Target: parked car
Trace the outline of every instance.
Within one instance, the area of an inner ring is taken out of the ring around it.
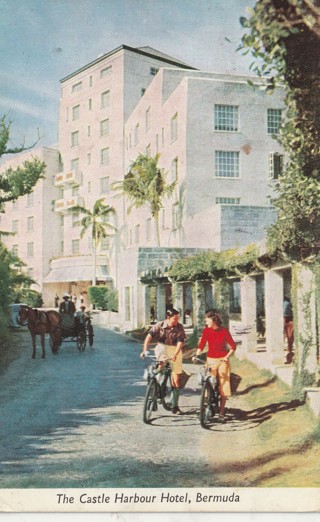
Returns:
[[[9,326],[13,328],[19,328],[22,326],[18,321],[18,316],[21,306],[28,306],[22,303],[15,303],[9,305]]]

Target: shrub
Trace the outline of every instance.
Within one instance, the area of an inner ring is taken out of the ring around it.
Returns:
[[[106,310],[111,311],[118,311],[118,300],[117,291],[113,289],[109,288],[105,286],[92,286],[88,288],[89,297],[92,304],[97,308],[106,311]]]

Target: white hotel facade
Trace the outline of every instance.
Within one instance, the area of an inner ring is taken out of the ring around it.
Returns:
[[[263,239],[266,227],[274,220],[274,214],[269,199],[273,191],[273,179],[278,177],[282,159],[281,148],[272,136],[277,132],[283,106],[283,94],[280,89],[271,96],[262,91],[258,80],[254,80],[254,87],[247,84],[248,77],[202,72],[148,47],[136,49],[124,45],[100,57],[61,81],[58,147],[51,150],[56,160],[47,163],[47,176],[40,184],[48,188],[42,192],[41,208],[51,209],[45,214],[37,212],[37,229],[41,229],[50,247],[35,255],[34,276],[40,284],[45,306],[52,306],[54,294],[85,292],[91,283],[93,272],[92,244],[89,235],[80,238],[80,227],[75,225],[78,218],[67,211],[76,203],[91,208],[100,196],[116,209],[115,225],[118,233],[100,244],[98,255],[98,282],[115,286],[119,293],[119,326],[124,329],[136,327],[148,320],[149,304],[146,288],[139,280],[145,271],[201,249],[221,250],[244,245]],[[178,181],[174,197],[164,202],[161,218],[161,248],[156,247],[153,224],[147,208],[127,214],[125,201],[115,195],[111,188],[112,181],[122,180],[129,166],[139,153],[160,154],[159,165],[168,173],[167,181]],[[19,230],[16,236],[5,240],[10,247],[15,244],[22,259],[30,264],[22,247],[27,238]],[[158,314],[162,317],[169,300],[158,295]],[[8,204],[2,222],[12,223],[15,210]]]

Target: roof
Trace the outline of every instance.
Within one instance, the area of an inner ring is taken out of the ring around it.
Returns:
[[[66,81],[80,73],[88,69],[94,65],[100,62],[122,50],[126,50],[132,52],[164,61],[171,65],[175,65],[182,68],[194,70],[198,70],[197,69],[187,64],[161,52],[148,46],[138,48],[134,48],[126,45],[122,45],[109,52],[100,56],[96,59],[60,80],[61,84]]]
[[[50,273],[44,278],[43,282],[46,283],[64,282],[91,281],[93,276],[93,270],[92,266],[88,265],[81,266],[68,266],[58,267],[51,269]],[[113,279],[108,274],[106,266],[97,266],[97,279],[103,281],[110,281]]]

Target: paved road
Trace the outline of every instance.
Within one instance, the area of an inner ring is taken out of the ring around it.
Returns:
[[[224,452],[225,444],[237,444],[237,428],[235,424],[219,425],[212,431],[202,430],[196,414],[199,403],[199,390],[195,373],[184,392],[180,403],[186,415],[176,416],[160,408],[158,417],[151,426],[142,423],[142,406],[146,383],[142,380],[143,370],[148,363],[139,359],[140,345],[127,337],[100,327],[95,327],[95,347],[80,354],[75,344],[63,344],[58,355],[54,356],[47,345],[47,356],[44,360],[40,358],[40,348],[35,360],[31,360],[31,341],[28,333],[17,334],[20,339],[19,356],[2,372],[1,381],[0,404],[2,415],[0,431],[1,447],[0,488],[74,487],[166,487],[224,486],[208,457],[215,447],[220,457]]]

